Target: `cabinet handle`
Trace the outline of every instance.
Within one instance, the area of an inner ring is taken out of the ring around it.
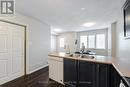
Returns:
[[[85,82],[88,84],[92,84],[92,82]]]
[[[84,83],[82,84],[92,84],[92,82],[79,82],[80,84]]]
[[[98,66],[97,70],[99,74],[100,71],[100,66],[98,64],[97,68]]]
[[[100,69],[100,65],[98,63],[97,67],[96,78],[96,83],[97,87],[99,87],[99,75]]]

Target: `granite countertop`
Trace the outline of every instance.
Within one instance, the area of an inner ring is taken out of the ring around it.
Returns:
[[[56,53],[51,53],[47,56],[50,56],[62,58],[66,58],[78,60],[89,61],[98,63],[111,64],[112,64],[119,73],[121,76],[126,77],[130,77],[130,59],[118,58],[114,57],[104,56],[94,55],[95,58],[94,59],[90,59],[77,57],[72,57],[68,56],[68,54],[63,53],[65,52],[54,52]]]

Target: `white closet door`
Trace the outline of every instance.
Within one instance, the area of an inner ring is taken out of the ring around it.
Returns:
[[[12,24],[1,22],[0,23],[0,85],[7,82],[17,78],[24,75],[24,27]]]

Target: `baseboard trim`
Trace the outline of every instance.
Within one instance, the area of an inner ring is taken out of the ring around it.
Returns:
[[[19,85],[20,83],[24,83],[25,81],[25,76],[22,76],[20,77],[8,82],[1,85],[0,86],[1,87],[15,87],[15,85]],[[25,84],[20,84],[24,87],[25,86],[26,87]]]
[[[49,66],[47,66],[34,72],[32,72],[32,73],[27,75],[26,78],[27,79],[31,80],[31,79],[35,78],[40,75],[48,71],[49,71]]]
[[[35,72],[41,69],[49,66],[49,64],[47,64],[43,66],[36,69],[29,72],[26,73],[29,74],[30,74]]]
[[[45,68],[42,68],[27,75],[19,77],[20,78],[15,79],[4,84],[0,85],[0,87],[29,87],[27,85],[29,84],[28,80],[29,81],[44,73],[47,72],[48,72],[49,68],[47,64],[46,66],[43,67]]]

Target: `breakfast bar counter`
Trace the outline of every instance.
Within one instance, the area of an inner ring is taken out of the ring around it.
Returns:
[[[122,58],[123,59],[119,58],[106,56],[94,55],[94,58],[93,59],[83,58],[72,56],[74,57],[70,57],[69,54],[67,54],[63,52],[56,52],[54,53],[50,53],[49,56],[57,57],[62,58],[67,58],[76,60],[89,61],[98,63],[111,64],[112,64],[119,73],[121,76],[126,77],[130,77],[130,59],[126,59]]]

